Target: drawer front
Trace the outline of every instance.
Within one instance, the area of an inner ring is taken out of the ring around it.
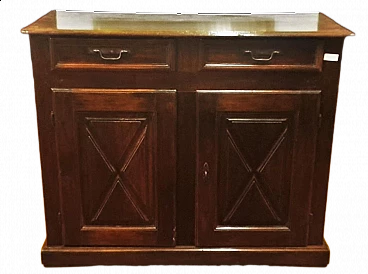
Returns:
[[[50,46],[51,50],[51,65],[52,69],[83,69],[106,70],[175,70],[174,43],[172,39],[84,39],[62,38],[51,38]]]
[[[200,66],[199,70],[289,70],[316,70],[320,71],[322,67],[322,44],[318,40],[294,39],[255,39],[251,39],[237,40],[236,39],[220,40],[201,40],[200,51]]]

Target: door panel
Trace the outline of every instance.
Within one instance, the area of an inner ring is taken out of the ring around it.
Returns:
[[[175,134],[176,130],[176,101],[175,92],[170,92],[143,90],[132,91],[122,90],[83,90],[79,89],[63,90],[54,89],[54,104],[59,158],[60,180],[62,192],[63,215],[65,231],[65,245],[171,246],[175,243],[174,234],[175,222],[174,193],[176,170]]]
[[[249,92],[242,92],[199,92],[197,96],[198,118],[198,158],[196,243],[200,246],[301,246],[306,245],[308,222],[311,177],[313,170],[315,143],[318,124],[319,102],[319,91],[263,91]],[[203,170],[204,164],[207,168]]]
[[[269,114],[247,115],[243,113],[221,113],[219,117],[220,127],[219,154],[220,158],[218,162],[219,175],[218,180],[218,215],[219,225],[228,226],[286,225],[290,186],[291,157],[293,146],[293,117],[286,114],[282,116],[277,116]]]
[[[152,166],[153,160],[152,153],[156,145],[153,129],[156,122],[150,114],[131,115],[124,113],[116,113],[112,116],[104,113],[78,113],[78,129],[79,147],[81,163],[81,179],[83,207],[86,225],[154,225],[153,220],[154,199]]]

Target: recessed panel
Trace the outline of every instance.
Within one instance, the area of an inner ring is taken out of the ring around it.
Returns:
[[[234,226],[244,226],[285,225],[287,221],[290,184],[291,161],[289,159],[292,153],[292,117],[287,116],[281,117],[270,114],[267,116],[254,114],[250,116],[223,113],[220,117],[221,121],[219,146],[220,148],[219,169],[218,193],[219,225]]]
[[[149,162],[152,157],[152,150],[153,144],[151,128],[152,119],[150,114],[134,115],[124,114],[108,115],[104,118],[102,113],[97,114],[92,113],[81,113],[78,121],[80,162],[83,205],[84,218],[86,225],[118,225],[122,226],[133,225],[153,225],[153,213],[154,198],[153,187],[154,178]]]

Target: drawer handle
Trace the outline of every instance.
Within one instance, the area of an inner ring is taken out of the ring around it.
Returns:
[[[99,53],[100,57],[104,60],[120,60],[122,56],[123,53],[128,53],[131,51],[123,49],[122,51],[121,49],[119,53],[118,51],[118,56],[116,57],[108,57],[104,56],[101,50],[99,49],[93,49],[92,51],[96,53]],[[113,53],[112,51],[111,53]]]
[[[273,58],[275,54],[279,54],[281,52],[277,51],[273,51],[270,55],[269,57],[265,58],[260,57],[256,57],[254,56],[252,51],[251,50],[247,50],[243,52],[246,53],[250,53],[251,58],[255,61],[269,61],[273,59],[271,58]]]

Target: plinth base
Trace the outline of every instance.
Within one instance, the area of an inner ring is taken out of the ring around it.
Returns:
[[[74,266],[109,265],[271,265],[294,266],[325,267],[329,262],[329,248],[326,242],[322,245],[318,246],[296,247],[281,247],[271,248],[267,247],[247,248],[200,248],[192,246],[180,246],[168,248],[126,247],[74,247],[54,246],[48,247],[46,241],[41,251],[42,263],[47,267]]]

